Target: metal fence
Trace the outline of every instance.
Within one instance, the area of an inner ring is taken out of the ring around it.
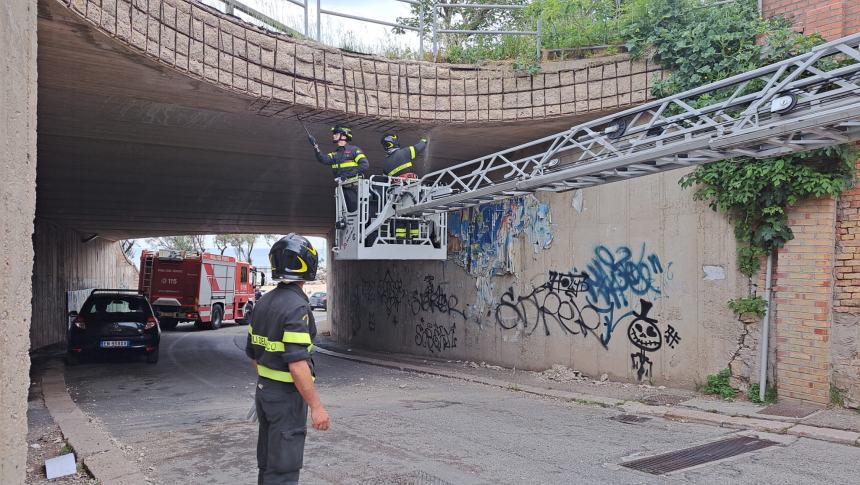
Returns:
[[[370,18],[327,9],[323,7],[322,0],[316,0],[316,30],[314,39],[322,41],[322,15],[344,18],[418,33],[419,40],[418,54],[420,59],[424,59],[425,47],[425,32],[429,31],[431,39],[433,61],[438,60],[440,36],[448,34],[534,36],[536,45],[535,50],[536,58],[541,59],[541,34],[542,26],[541,19],[537,18],[537,27],[535,31],[502,30],[469,30],[440,28],[439,19],[440,8],[517,10],[524,9],[524,5],[434,3],[430,5],[432,19],[430,25],[425,25],[424,3],[416,0],[394,0],[419,7],[419,26],[413,26]],[[277,31],[303,35],[310,38],[309,13],[309,0],[283,0],[303,9],[304,31],[299,32],[287,26],[283,23],[237,0],[199,0],[228,14],[235,15],[246,20],[253,19],[259,24]],[[240,16],[237,12],[244,14]]]

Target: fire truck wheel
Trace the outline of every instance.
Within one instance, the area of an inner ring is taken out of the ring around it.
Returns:
[[[212,307],[211,321],[208,326],[209,329],[214,330],[219,329],[222,323],[223,319],[223,315],[224,309],[219,305],[217,305]]]
[[[169,318],[164,318],[160,320],[160,325],[163,330],[174,330],[177,326],[179,322],[178,320]]]

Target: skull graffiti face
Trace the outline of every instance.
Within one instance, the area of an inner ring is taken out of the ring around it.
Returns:
[[[644,351],[655,351],[660,349],[662,345],[662,336],[660,331],[656,324],[651,322],[640,319],[633,320],[628,328],[628,338],[635,346]]]

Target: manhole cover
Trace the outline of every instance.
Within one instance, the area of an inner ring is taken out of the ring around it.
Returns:
[[[366,485],[454,485],[448,482],[421,470],[400,474],[384,475],[363,481],[362,483]]]
[[[654,394],[640,399],[640,403],[641,402],[645,404],[658,406],[661,405],[676,405],[689,399],[689,397],[676,395],[666,394]]]
[[[647,417],[629,414],[622,414],[618,415],[608,418],[619,422],[631,424],[636,423],[641,423],[649,420],[652,418]]]
[[[782,402],[770,406],[758,412],[758,414],[796,418],[804,418],[823,408],[819,406],[804,403]]]
[[[776,443],[772,441],[743,436],[738,436],[686,449],[622,463],[621,465],[633,469],[657,475],[668,473],[723,459],[775,445]]]

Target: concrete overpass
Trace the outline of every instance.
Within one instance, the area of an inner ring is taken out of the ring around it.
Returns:
[[[316,163],[298,120],[300,116],[326,147],[329,125],[344,121],[356,128],[356,143],[364,148],[377,171],[383,155],[378,141],[385,130],[397,130],[406,140],[429,132],[433,144],[425,168],[434,168],[468,159],[548,134],[645,99],[649,77],[659,72],[653,64],[633,62],[623,56],[551,67],[535,77],[504,69],[405,62],[351,54],[263,31],[189,0],[160,0],[147,3],[39,0],[39,176],[38,217],[55,221],[78,232],[112,239],[183,233],[253,232],[273,233],[293,230],[317,234],[329,233],[334,215],[331,173]]]

